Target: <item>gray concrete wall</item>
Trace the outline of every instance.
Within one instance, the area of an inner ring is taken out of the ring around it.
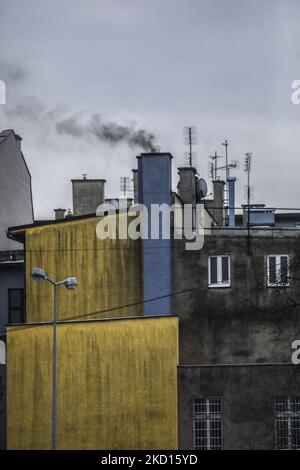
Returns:
[[[275,449],[275,427],[273,406],[275,396],[283,396],[287,395],[300,396],[300,368],[292,365],[245,365],[239,366],[179,367],[179,449],[193,449],[193,399],[200,398],[218,397],[222,398],[222,408],[223,436],[224,449],[242,450],[261,449]]]
[[[203,249],[199,251],[185,251],[184,240],[175,240],[173,251],[173,282],[172,291],[176,292],[187,289],[192,291],[172,297],[172,313],[180,315],[180,364],[238,363],[259,362],[280,362],[290,361],[291,342],[300,336],[300,316],[297,309],[285,309],[289,297],[299,301],[299,281],[291,288],[275,289],[267,286],[266,272],[267,268],[267,254],[289,254],[293,260],[297,260],[298,270],[300,263],[300,232],[274,231],[252,231],[252,256],[247,255],[246,231],[236,230],[220,230],[214,229],[212,235],[206,235]],[[227,254],[231,256],[231,288],[208,288],[208,256]]]
[[[33,222],[33,214],[31,190],[31,177],[21,151],[21,140],[12,132],[5,131],[5,133],[0,133],[0,223],[0,251],[13,250],[22,249],[22,245],[6,238],[6,231],[9,226],[13,226],[31,223]]]

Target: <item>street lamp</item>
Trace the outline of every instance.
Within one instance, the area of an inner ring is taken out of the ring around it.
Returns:
[[[53,320],[53,370],[52,393],[52,449],[55,450],[56,448],[56,394],[57,396],[56,390],[57,386],[56,379],[56,363],[57,359],[56,346],[57,338],[56,340],[57,302],[57,287],[63,285],[69,289],[75,289],[77,286],[77,281],[75,277],[70,277],[65,279],[61,281],[56,282],[50,279],[47,274],[43,269],[39,268],[33,268],[31,272],[32,279],[40,282],[47,281],[54,286],[54,297]]]

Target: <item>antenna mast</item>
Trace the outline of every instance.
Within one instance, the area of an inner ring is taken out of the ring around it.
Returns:
[[[217,170],[219,169],[217,165],[217,162],[218,158],[222,158],[222,156],[217,154],[216,150],[214,154],[214,155],[208,157],[212,160],[211,167],[211,175],[214,180],[217,180]]]
[[[250,174],[251,168],[252,152],[247,152],[249,153],[245,153],[244,170],[247,174],[247,241],[248,255],[252,254],[251,253],[250,242],[250,202],[251,198],[250,189]]]
[[[185,153],[186,158],[188,166],[192,167],[195,162],[196,157],[196,153],[192,151],[192,146],[196,144],[197,144],[197,131],[196,127],[184,127],[184,144],[188,146],[189,147],[189,151]]]
[[[229,176],[228,156],[228,148],[229,142],[228,144],[227,138],[222,144],[225,148],[225,160],[226,176],[226,184]]]
[[[120,186],[121,194],[122,194],[124,198],[126,198],[129,192],[130,194],[131,190],[130,183],[130,179],[129,177],[121,176],[120,179]]]

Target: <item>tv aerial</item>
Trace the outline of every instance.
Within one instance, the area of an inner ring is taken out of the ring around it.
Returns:
[[[193,127],[189,126],[191,127],[184,127],[183,131],[184,133],[184,144],[188,146],[189,148],[188,152],[185,152],[185,157],[186,161],[185,163],[190,167],[192,167],[196,165],[196,152],[193,151],[193,145],[197,144],[197,127]]]

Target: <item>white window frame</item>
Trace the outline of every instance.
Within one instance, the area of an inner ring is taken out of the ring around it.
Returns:
[[[208,287],[211,288],[226,288],[231,287],[231,276],[230,255],[210,255],[208,258]],[[211,258],[217,258],[217,283],[211,283]],[[228,281],[224,282],[222,280],[222,258],[224,257],[228,258]]]
[[[285,254],[271,254],[267,256],[267,286],[270,287],[287,287],[291,286],[289,280],[288,281],[287,283],[281,283],[280,280],[281,273],[280,264],[280,258],[282,257],[286,257],[287,259],[287,275],[288,279],[289,279],[289,255]],[[270,282],[270,260],[271,256],[276,258],[275,266],[277,267],[276,271],[276,280],[280,281],[275,283]]]

